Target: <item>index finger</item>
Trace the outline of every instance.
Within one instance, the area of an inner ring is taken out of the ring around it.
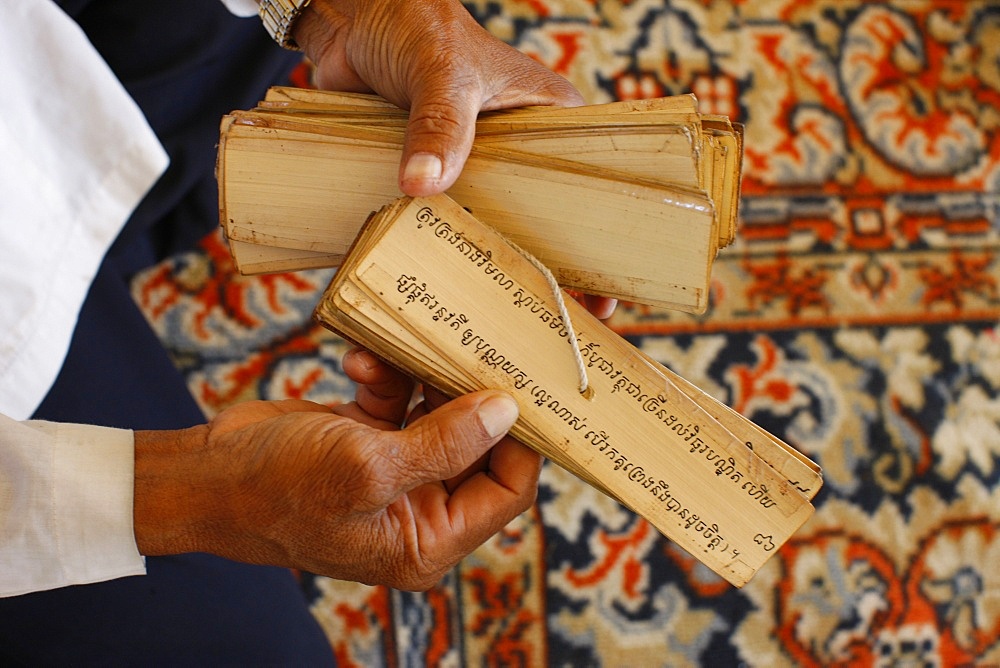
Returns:
[[[434,538],[421,538],[421,544],[430,552],[438,550],[460,555],[471,552],[531,506],[537,496],[538,480],[543,460],[536,452],[511,438],[505,438],[490,450],[488,469],[471,475],[455,487],[439,485],[425,485],[411,491],[409,498],[418,521],[418,528]],[[431,555],[444,561],[450,555]]]
[[[369,351],[358,347],[345,354],[342,363],[345,374],[356,383],[355,402],[365,413],[379,420],[390,422],[398,426],[402,423],[413,396],[414,383],[409,377],[394,368]]]

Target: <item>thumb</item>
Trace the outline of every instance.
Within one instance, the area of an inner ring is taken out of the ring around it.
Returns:
[[[399,176],[400,189],[408,196],[429,196],[444,192],[453,184],[460,174],[472,147],[475,135],[475,123],[482,102],[469,91],[475,86],[466,88],[460,92],[452,87],[445,91],[437,90],[427,90],[412,100],[404,140],[404,144]]]
[[[405,466],[409,469],[409,479],[403,484],[410,488],[428,482],[445,480],[458,475],[474,464],[482,455],[503,438],[516,421],[519,413],[518,406],[514,399],[504,392],[489,390],[462,396],[419,418],[400,433],[407,441]]]

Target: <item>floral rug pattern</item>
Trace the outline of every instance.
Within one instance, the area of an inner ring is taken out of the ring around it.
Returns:
[[[537,504],[425,594],[411,594],[304,575],[303,586],[343,665],[685,666],[975,665],[1000,663],[1000,201],[1000,2],[978,0],[473,0],[466,5],[487,29],[569,78],[590,102],[695,92],[703,112],[727,114],[747,127],[740,235],[720,254],[713,275],[712,306],[702,317],[623,304],[609,324],[642,350],[801,450],[823,467],[825,478],[815,515],[745,588],[733,589],[624,508],[553,465],[546,465]],[[299,397],[330,403],[350,398],[352,389],[338,367],[346,344],[311,323],[310,313],[332,272],[316,271],[249,278],[236,275],[220,237],[212,236],[195,252],[179,256],[139,276],[133,291],[208,413],[243,399]]]

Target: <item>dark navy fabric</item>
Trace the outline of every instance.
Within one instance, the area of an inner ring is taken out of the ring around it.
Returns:
[[[83,307],[67,359],[55,384],[34,417],[136,429],[180,428],[204,421],[183,380],[130,297],[129,279],[136,271],[189,246],[218,225],[214,164],[219,122],[224,112],[253,105],[271,83],[281,83],[300,57],[275,47],[256,19],[235,19],[218,0],[65,0],[59,4],[75,18],[145,112],[172,159],[170,167],[139,206],[104,261]],[[207,555],[148,558],[146,575],[0,600],[0,662],[4,665],[319,665],[332,663],[332,650],[310,612],[293,575],[285,569],[242,565]]]

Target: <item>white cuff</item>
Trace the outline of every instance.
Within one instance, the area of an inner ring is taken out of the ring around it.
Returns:
[[[90,426],[33,421],[21,423],[0,416],[0,509],[0,596],[7,596],[146,573],[144,562],[136,547],[133,528],[134,440],[132,431]]]
[[[235,15],[245,17],[256,15],[260,12],[257,0],[221,0],[228,10]]]

